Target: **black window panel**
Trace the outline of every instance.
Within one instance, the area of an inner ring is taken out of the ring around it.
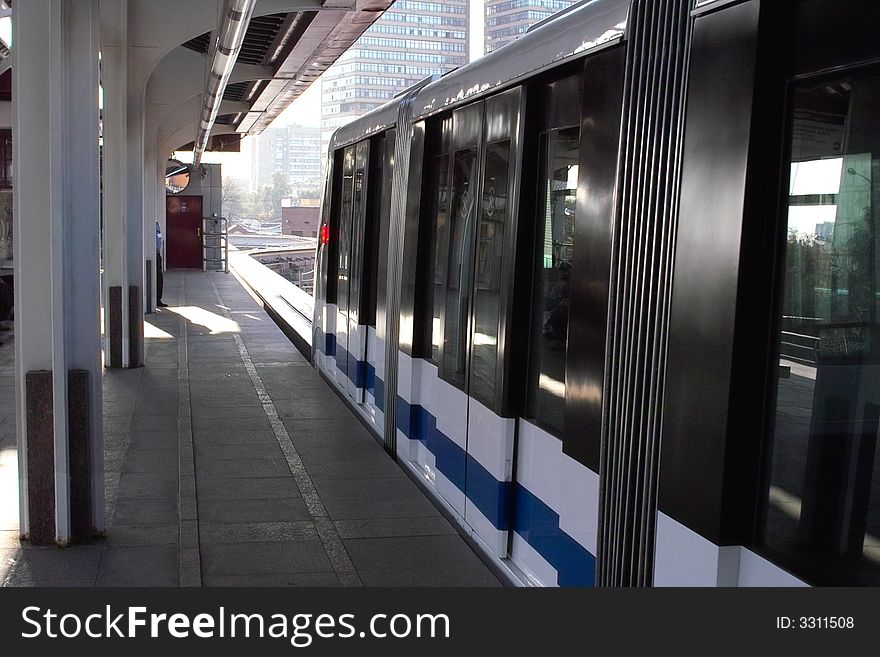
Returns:
[[[876,447],[880,424],[880,326],[878,320],[880,209],[880,74],[864,76],[855,75],[803,84],[794,90],[789,119],[791,161],[784,268],[779,323],[779,361],[762,549],[769,557],[816,584],[880,585],[880,451]]]
[[[528,366],[519,384],[525,392],[523,416],[561,439],[564,452],[597,472],[601,433],[601,413],[612,231],[624,59],[624,48],[616,48],[589,58],[586,62],[563,71],[530,87],[524,176],[529,194],[524,195],[521,212],[530,219],[523,234],[517,289],[531,289],[530,300],[515,299],[519,322],[528,323],[527,341],[518,342],[528,353]]]
[[[430,119],[424,123],[424,145],[419,208],[420,212],[418,232],[417,259],[415,288],[417,292],[414,302],[414,332],[413,357],[432,359],[432,341],[433,323],[431,317],[431,309],[434,303],[434,291],[431,283],[437,248],[435,236],[435,226],[437,219],[436,192],[439,178],[445,178],[448,172],[438,170],[441,147],[440,123],[438,119]]]
[[[483,103],[479,102],[452,112],[450,133],[450,168],[448,188],[448,247],[445,254],[445,278],[442,291],[443,301],[442,342],[438,369],[440,377],[467,393],[467,371],[470,345],[469,334],[470,328],[469,319],[471,310],[477,213],[479,204],[478,191],[480,163],[480,149],[483,137]]]
[[[429,147],[426,151],[426,168],[428,172],[425,178],[424,205],[427,209],[426,221],[429,226],[426,281],[424,288],[428,316],[425,326],[425,356],[439,366],[443,331],[443,309],[445,305],[445,289],[449,241],[449,172],[452,120],[450,116],[428,123]]]
[[[332,178],[329,224],[329,240],[327,252],[326,297],[326,302],[333,304],[337,303],[340,224],[342,198],[343,164],[343,149],[338,149],[334,154],[331,174]]]
[[[798,0],[794,13],[793,44],[795,75],[811,74],[817,71],[850,66],[854,63],[878,61],[877,47],[876,27],[880,22],[880,3],[863,0],[841,0],[834,2],[823,0]],[[780,35],[778,30],[774,36],[774,41],[778,41]],[[785,9],[791,11],[788,4],[784,4]]]
[[[756,455],[762,428],[759,410],[765,398],[760,383],[766,369],[771,301],[770,288],[773,231],[782,141],[779,127],[784,125],[782,77],[776,69],[786,65],[777,48],[786,42],[785,29],[758,29],[771,9],[781,9],[786,3],[738,3],[699,16],[694,22],[688,77],[686,124],[682,144],[681,186],[669,316],[659,461],[658,502],[661,511],[717,545],[737,545],[752,542],[758,489]],[[767,58],[758,57],[767,38]]]
[[[384,138],[383,161],[383,171],[387,173],[387,179],[383,177],[373,182],[381,188],[380,218],[378,224],[378,236],[376,270],[376,312],[375,323],[378,338],[385,340],[387,301],[386,303],[388,263],[388,245],[390,229],[391,200],[392,192],[392,177],[394,173],[394,153],[396,138],[396,129],[386,131]]]
[[[576,126],[550,130],[540,134],[539,157],[539,181],[536,196],[539,200],[535,217],[533,294],[527,417],[559,436],[564,433],[566,361],[571,293],[571,270],[573,261],[580,143],[580,128]]]
[[[490,408],[495,408],[497,388],[502,383],[498,373],[498,348],[500,323],[502,310],[503,268],[508,226],[512,209],[509,202],[510,184],[510,166],[515,154],[511,152],[511,139],[487,143],[484,157],[480,219],[477,234],[473,312],[474,328],[469,393]]]
[[[348,311],[349,297],[351,258],[351,246],[352,212],[354,188],[355,160],[355,146],[350,146],[344,149],[343,161],[341,169],[342,177],[341,209],[339,222],[337,272],[338,285],[337,290],[337,308],[340,313],[347,315]]]
[[[348,307],[349,319],[352,325],[365,323],[362,315],[364,308],[362,300],[363,275],[366,271],[364,267],[365,237],[365,226],[368,203],[367,193],[368,189],[369,141],[363,140],[355,145],[355,166],[353,179],[352,206],[352,216],[350,240],[351,255],[349,263],[349,302]]]
[[[363,259],[363,270],[361,300],[362,306],[362,323],[376,327],[376,310],[378,275],[380,225],[383,200],[382,188],[385,160],[385,136],[381,135],[371,140],[367,203],[364,232],[365,241]]]
[[[414,357],[422,357],[424,331],[419,323],[424,317],[422,307],[424,303],[423,287],[419,287],[420,278],[424,269],[424,228],[421,220],[422,182],[423,174],[426,130],[425,121],[419,121],[413,125],[407,183],[401,275],[401,291],[399,313],[399,347],[401,351]]]
[[[444,291],[447,274],[449,239],[449,173],[450,155],[446,153],[435,158],[432,164],[434,186],[431,191],[432,207],[432,253],[429,262],[433,265],[428,289],[430,293],[432,313],[430,327],[431,361],[438,365],[440,361],[440,349],[443,338],[443,326],[445,299]]]
[[[599,468],[609,293],[611,268],[612,230],[615,201],[625,58],[625,48],[617,47],[590,57],[585,60],[581,96],[580,143],[575,233],[574,240],[576,248],[572,256],[571,294],[566,363],[565,433],[563,437],[563,452],[597,472]],[[574,93],[563,91],[561,86],[556,93]]]
[[[476,200],[477,170],[477,148],[469,148],[455,151],[452,160],[449,248],[446,269],[441,376],[461,389],[465,388],[467,355],[468,315],[471,294],[470,285],[473,263],[473,229]]]

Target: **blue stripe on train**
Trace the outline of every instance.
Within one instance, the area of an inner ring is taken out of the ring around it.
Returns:
[[[558,514],[527,489],[517,482],[515,496],[514,530],[549,563],[557,570],[559,586],[595,586],[595,557],[559,527],[560,520]]]
[[[384,411],[385,405],[385,394],[384,381],[375,374],[375,370],[371,364],[370,366],[374,379],[374,384],[373,391],[376,407]]]
[[[358,387],[362,387],[373,393],[376,407],[380,410],[384,410],[385,397],[384,392],[384,381],[375,375],[375,367],[371,362],[357,361],[354,379],[346,371],[346,376]],[[324,340],[319,339],[322,332],[319,328],[316,343],[326,356],[333,356],[339,361],[348,356],[348,352],[337,346],[336,335],[332,333],[324,334]]]
[[[411,405],[398,395],[397,402],[397,425],[409,439],[421,441],[435,456],[437,469],[459,489],[466,492],[468,499],[501,531],[510,529],[509,518],[515,518],[513,529],[550,564],[557,570],[559,586],[593,586],[595,579],[595,558],[590,552],[562,530],[558,514],[520,483],[500,482],[470,455],[436,428],[436,419],[420,405]]]
[[[333,333],[326,333],[325,336],[325,344],[324,351],[325,355],[330,356],[336,356],[336,335]]]
[[[559,515],[521,484],[513,482],[500,482],[474,458],[436,427],[436,418],[420,405],[411,405],[399,395],[397,401],[397,426],[410,439],[422,442],[435,457],[437,469],[467,497],[499,531],[512,529],[556,569],[560,586],[595,586],[595,557],[585,548],[561,529]],[[378,408],[384,409],[385,396],[384,381],[376,375],[373,364],[358,361],[358,365],[363,365],[363,382],[368,390],[372,390]],[[336,350],[335,334],[327,334],[327,345]],[[511,517],[515,521],[510,528]]]
[[[338,367],[357,388],[364,388],[367,378],[367,362],[351,358],[351,354],[345,349],[337,343],[335,345],[335,359]]]

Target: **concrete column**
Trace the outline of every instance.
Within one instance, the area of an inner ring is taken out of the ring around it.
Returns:
[[[145,151],[143,174],[143,233],[145,260],[147,264],[146,278],[144,289],[144,310],[148,313],[154,312],[156,305],[156,287],[155,222],[159,220],[156,198],[156,188],[157,184],[156,173],[156,144],[151,131],[147,130],[144,143]]]
[[[127,99],[126,200],[126,246],[128,250],[127,272],[128,280],[128,367],[139,367],[143,365],[143,334],[145,305],[144,300],[146,256],[144,237],[145,229],[143,176],[145,165],[144,132],[144,85],[136,82],[137,76],[133,76],[132,60],[130,56]]]
[[[128,49],[127,2],[123,0],[101,0],[101,72],[104,95],[103,110],[103,251],[104,279],[103,284],[105,365],[114,368],[124,367],[129,363],[128,306],[128,263],[129,257],[127,243],[127,89]]]
[[[30,0],[13,5],[13,24],[16,53],[13,86],[13,133],[16,164],[14,191],[16,306],[16,378],[21,480],[21,528],[34,544],[49,544],[83,540],[104,529],[102,417],[100,339],[98,111],[98,0],[83,0],[75,4],[61,0]]]

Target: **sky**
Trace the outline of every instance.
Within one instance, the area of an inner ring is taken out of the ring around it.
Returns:
[[[320,77],[306,89],[307,90],[276,118],[272,125],[281,125],[293,123],[309,127],[321,127],[321,92]],[[246,137],[242,140],[240,153],[206,153],[202,161],[208,163],[218,163],[222,165],[224,177],[238,178],[249,182],[251,173],[251,153],[254,137]],[[484,43],[484,22],[483,17],[484,7],[483,0],[473,0],[470,4],[470,29],[469,58],[471,62],[482,56]],[[191,161],[191,153],[179,153],[175,156],[183,162]]]

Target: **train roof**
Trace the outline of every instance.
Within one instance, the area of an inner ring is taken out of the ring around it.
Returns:
[[[428,78],[379,107],[374,109],[336,131],[331,141],[331,150],[360,140],[394,126],[397,119],[399,105],[405,98],[414,96],[413,111],[414,119],[422,118],[502,88],[539,71],[557,66],[574,57],[618,41],[624,37],[630,0],[585,0],[546,19],[512,42],[484,56],[476,61],[456,69],[441,77]]]
[[[467,101],[476,96],[499,89],[531,74],[560,64],[572,57],[618,40],[624,33],[629,5],[628,0],[588,0],[556,15],[512,42],[488,54],[471,64],[459,68],[449,73],[436,82],[426,86],[418,93],[414,101],[414,118],[420,118]]]

